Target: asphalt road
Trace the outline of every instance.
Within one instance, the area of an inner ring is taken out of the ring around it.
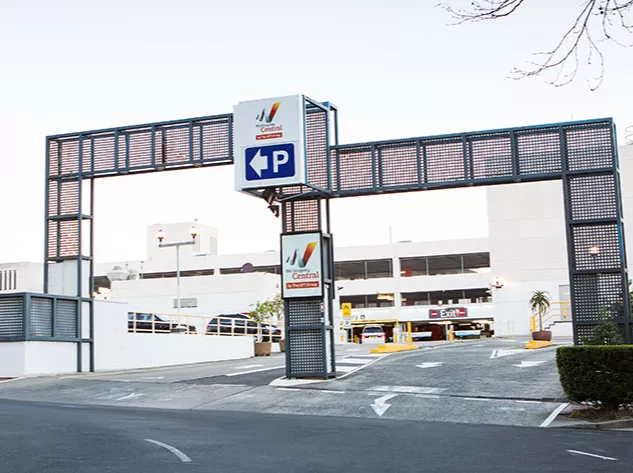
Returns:
[[[338,350],[338,367],[348,371],[339,379],[308,384],[282,381],[284,359],[283,355],[228,362],[115,373],[106,373],[29,379],[0,383],[0,399],[55,402],[74,406],[91,405],[107,405],[125,407],[246,412],[286,415],[307,415],[388,420],[434,421],[468,424],[488,424],[537,427],[546,425],[553,419],[552,414],[564,401],[556,370],[554,349],[525,351],[521,341],[479,340],[442,344],[426,344],[420,350],[381,357],[369,354],[369,347],[348,346]]]
[[[292,473],[415,471],[532,473],[537,472],[630,472],[633,456],[630,433],[547,429],[402,421],[398,420],[309,416],[270,415],[240,412],[155,410],[0,401],[0,463],[2,471],[13,473],[102,473],[177,472]]]

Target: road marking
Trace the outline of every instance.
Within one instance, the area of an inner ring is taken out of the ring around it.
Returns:
[[[346,350],[346,351],[350,352],[354,352],[362,350],[359,348],[351,348]]]
[[[376,386],[369,389],[367,391],[390,392],[402,393],[423,394],[434,394],[446,390],[441,388],[422,387],[414,386]]]
[[[156,377],[144,377],[140,379],[143,379],[147,380],[152,379],[164,379],[164,376],[160,376]]]
[[[417,398],[430,399],[439,399],[442,397],[438,395],[422,394],[414,394],[413,396]]]
[[[267,371],[285,368],[285,365],[281,365],[272,367],[249,370],[235,373],[231,373],[224,375],[228,377],[237,376],[241,375]]]
[[[520,353],[524,353],[526,351],[523,349],[495,349],[492,353],[490,357],[490,359],[494,359],[509,356]]]
[[[557,407],[547,418],[544,422],[540,424],[540,427],[548,427],[556,418],[560,413],[564,409],[570,404],[567,403],[563,403]]]
[[[570,453],[575,454],[583,455],[600,459],[610,461],[618,461],[618,459],[616,458],[603,456],[601,455],[593,454],[585,452],[574,450],[565,450]]]
[[[5,383],[7,383],[17,381],[23,379],[25,379],[25,377],[17,377],[15,378],[8,379],[1,381],[0,380],[0,384]]]
[[[182,452],[174,447],[164,443],[151,439],[143,439],[147,442],[152,443],[166,449],[172,453],[176,456],[183,462],[191,462],[191,459],[186,455]]]
[[[523,408],[505,407],[501,407],[498,409],[506,411],[524,411],[527,409]]]
[[[143,394],[132,393],[127,395],[126,395],[115,400],[119,401],[131,399],[143,396]]]
[[[544,363],[546,363],[546,361],[521,361],[520,364],[513,364],[513,366],[522,368],[531,367],[535,367],[540,365]]]
[[[516,403],[533,404],[539,404],[543,403],[541,401],[525,400],[515,400]]]
[[[474,398],[464,397],[463,400],[476,401],[491,401],[491,399],[489,398]]]
[[[380,417],[392,406],[390,404],[386,404],[386,401],[395,397],[399,394],[388,394],[390,395],[385,395],[375,399],[373,404],[370,405],[376,414]]]
[[[345,392],[347,391],[335,390],[317,390],[318,392],[325,393],[343,394],[347,393]]]
[[[276,389],[279,391],[300,391],[300,389],[296,388],[285,388],[281,387]]]
[[[250,369],[254,368],[263,367],[264,365],[259,364],[255,364],[253,365],[245,365],[237,366],[236,369]]]
[[[338,364],[339,363],[350,364],[363,365],[368,363],[373,360],[369,359],[349,358],[345,358],[336,360]]]
[[[424,362],[421,364],[416,366],[423,369],[428,368],[439,367],[443,365],[443,362]]]
[[[357,366],[342,366],[339,364],[337,364],[336,370],[344,373],[350,372],[357,369],[359,367]]]

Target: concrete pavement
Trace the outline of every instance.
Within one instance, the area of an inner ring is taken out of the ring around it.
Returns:
[[[369,473],[389,471],[435,471],[464,473],[601,472],[628,472],[633,459],[629,432],[596,432],[442,423],[414,422],[388,419],[309,416],[269,415],[247,412],[153,410],[71,405],[67,406],[9,401],[0,401],[0,463],[3,471],[14,473],[98,473],[109,472],[124,473],[233,472],[316,473],[340,471]]]
[[[347,366],[350,370],[340,379],[309,384],[279,383],[284,373],[284,358],[282,354],[248,360],[125,372],[29,379],[0,384],[0,398],[9,399],[54,402],[73,405],[103,405],[171,409],[187,409],[360,418],[531,426],[536,427],[546,424],[550,414],[563,402],[563,393],[558,380],[555,363],[555,349],[529,351],[522,349],[523,342],[488,339],[423,345],[421,350],[375,358],[369,354],[369,346],[348,346],[338,350],[339,366]]]

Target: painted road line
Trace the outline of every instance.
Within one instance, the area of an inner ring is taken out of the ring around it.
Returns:
[[[527,410],[525,408],[511,407],[501,407],[498,409],[505,411],[516,411],[518,412]]]
[[[386,392],[406,393],[417,394],[433,394],[438,393],[446,389],[440,388],[425,387],[413,386],[376,386],[369,389],[367,391]]]
[[[126,395],[115,400],[120,401],[127,400],[140,397],[144,395],[142,394],[133,393]]]
[[[563,403],[557,407],[547,418],[544,422],[540,424],[540,427],[549,427],[549,426],[556,418],[569,404],[570,403]]]
[[[513,355],[520,353],[525,353],[525,349],[494,349],[490,357],[490,359],[494,359]]]
[[[346,392],[347,391],[335,390],[321,390],[319,389],[315,391],[317,391],[321,393],[325,393],[340,394],[345,394]]]
[[[260,364],[255,364],[253,365],[244,365],[238,366],[234,369],[250,369],[257,368],[265,366]]]
[[[301,389],[295,388],[287,388],[281,387],[276,389],[279,391],[301,391]]]
[[[423,369],[430,368],[439,367],[443,365],[443,362],[423,362],[422,364],[418,365],[415,366]]]
[[[463,400],[472,401],[491,401],[491,399],[489,398],[476,398],[464,397]]]
[[[385,395],[378,398],[374,400],[374,403],[370,405],[376,414],[380,417],[392,406],[390,404],[386,404],[386,401],[395,397],[399,394],[388,394],[390,395]]]
[[[369,363],[372,359],[369,359],[349,358],[345,358],[337,360],[337,363],[353,364],[362,365]]]
[[[541,404],[542,402],[543,401],[527,400],[515,400],[516,403],[533,404]]]
[[[260,372],[261,372],[285,368],[285,365],[281,365],[277,366],[271,367],[256,369],[250,370],[233,373],[225,374],[225,376],[229,377]]]
[[[355,365],[353,366],[342,366],[339,364],[337,364],[336,368],[337,372],[340,372],[347,373],[357,369],[359,367]]]
[[[13,378],[0,381],[0,384],[12,382],[20,380],[25,379],[25,377],[15,377],[17,378]]]
[[[440,399],[443,397],[438,395],[424,394],[414,394],[413,396],[417,398],[428,399]]]
[[[190,458],[182,452],[174,447],[164,443],[151,439],[145,439],[145,441],[159,446],[166,449],[172,453],[176,456],[183,462],[187,463],[188,462],[192,462]]]
[[[585,452],[574,450],[565,450],[568,452],[574,454],[582,455],[600,459],[610,461],[618,461],[618,459],[616,458],[603,456],[601,455],[593,454]]]
[[[544,361],[521,361],[520,364],[513,364],[513,366],[522,368],[531,367],[535,367],[547,362],[546,360]]]

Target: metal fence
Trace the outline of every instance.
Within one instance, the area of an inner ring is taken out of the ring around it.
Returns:
[[[0,341],[37,341],[80,342],[78,311],[79,302],[77,298],[44,294],[19,293],[0,294]]]

